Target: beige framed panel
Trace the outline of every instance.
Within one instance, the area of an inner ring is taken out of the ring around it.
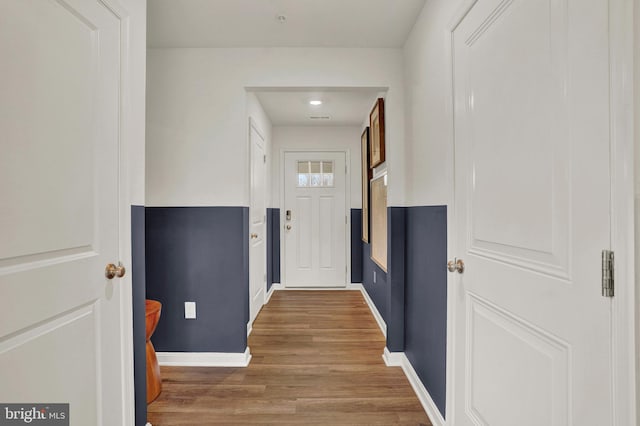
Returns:
[[[371,181],[371,258],[376,264],[386,272],[387,270],[387,174],[385,173]]]

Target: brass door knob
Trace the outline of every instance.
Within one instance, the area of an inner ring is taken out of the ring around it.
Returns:
[[[258,234],[256,233],[252,233],[250,236],[251,239],[256,239],[258,238]]]
[[[457,272],[461,274],[464,272],[464,267],[465,269],[464,263],[462,259],[456,259],[449,261],[447,264],[447,268],[449,272]]]
[[[111,263],[106,265],[105,272],[105,277],[109,279],[113,279],[115,277],[121,278],[125,275],[126,271],[125,267],[120,263],[118,263],[117,267],[116,265]]]
[[[291,225],[286,225],[286,229],[289,230],[293,229],[292,228]]]

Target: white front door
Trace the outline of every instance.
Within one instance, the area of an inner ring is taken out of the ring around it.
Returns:
[[[455,306],[454,425],[511,426],[612,425],[611,300],[601,295],[601,253],[610,247],[610,217],[608,7],[607,0],[552,1],[524,0],[480,0],[473,6],[453,32],[455,115],[455,210],[456,254],[465,264],[464,272],[450,275]]]
[[[120,260],[119,216],[120,198],[119,194],[121,61],[121,22],[102,2],[88,0],[5,0],[0,3],[0,127],[2,134],[0,165],[0,366],[1,375],[0,403],[22,403],[25,409],[36,403],[70,403],[71,425],[121,425],[130,421],[126,412],[124,366],[129,360],[123,350],[123,329],[132,327],[121,320],[121,303],[129,289],[130,277],[107,279],[104,266]]]
[[[284,189],[284,227],[285,273],[284,278],[286,287],[346,287],[346,232],[347,228],[346,201],[346,156],[344,152],[285,152]]]
[[[249,329],[264,303],[266,287],[266,201],[266,169],[265,142],[263,137],[254,122],[250,120],[251,174],[250,234],[250,308]]]

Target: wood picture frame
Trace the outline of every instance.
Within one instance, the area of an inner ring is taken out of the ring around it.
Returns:
[[[371,260],[386,272],[387,270],[387,176],[386,173],[371,180]]]
[[[385,137],[384,102],[384,98],[378,98],[370,114],[370,154],[370,168],[374,168],[385,161]]]
[[[362,184],[362,241],[369,244],[369,212],[370,214],[369,205],[369,187],[372,174],[369,164],[369,127],[367,127],[362,134],[361,139],[361,160],[362,176],[361,175]]]

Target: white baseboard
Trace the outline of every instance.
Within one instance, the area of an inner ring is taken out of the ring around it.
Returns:
[[[400,352],[391,352],[385,347],[382,357],[387,367],[402,367],[403,361],[402,355],[403,357],[404,353]]]
[[[266,297],[265,304],[269,303],[270,300],[272,296],[276,290],[282,290],[283,288],[282,284],[278,283],[273,283],[271,287],[267,293]]]
[[[355,284],[353,283],[348,285],[347,290],[359,290],[362,294],[370,309],[383,334],[386,339],[387,333],[387,327],[385,322],[382,316],[379,312],[366,290],[362,284]]]
[[[157,352],[156,355],[160,366],[180,366],[203,367],[247,367],[251,359],[250,347],[247,347],[244,353],[217,353],[209,352],[205,353],[185,352]]]
[[[385,364],[389,367],[401,367],[405,375],[409,381],[424,409],[434,426],[445,426],[446,424],[445,420],[438,409],[433,400],[421,381],[413,367],[406,356],[404,352],[390,352],[385,346],[383,357]]]

